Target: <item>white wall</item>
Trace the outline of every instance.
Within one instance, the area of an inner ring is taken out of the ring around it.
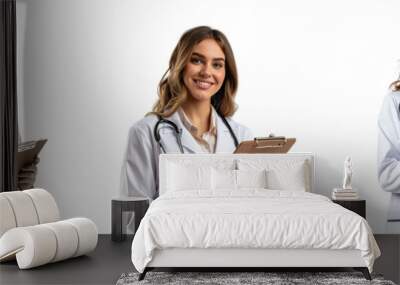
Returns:
[[[80,0],[18,0],[18,24],[23,33],[23,48],[19,48],[20,68],[23,72],[23,82],[19,90],[24,106],[24,139],[47,137],[49,141],[42,153],[37,184],[49,190],[55,195],[64,217],[85,216],[93,219],[103,233],[110,232],[110,199],[118,193],[120,169],[129,127],[149,111],[156,98],[157,85],[168,64],[169,57],[181,34],[189,28],[199,25],[208,25],[221,30],[227,35],[235,52],[240,78],[240,84],[237,99],[239,106],[235,119],[253,129],[256,135],[263,136],[272,131],[276,134],[296,137],[298,141],[292,151],[310,151],[316,154],[318,193],[329,195],[332,188],[341,185],[344,158],[347,154],[352,156],[355,169],[354,186],[360,189],[361,196],[367,200],[367,217],[375,233],[384,233],[389,195],[379,189],[376,177],[376,121],[382,99],[390,82],[395,79],[396,60],[400,57],[400,40],[398,36],[400,1],[391,0],[319,1],[315,0],[297,1],[197,1],[190,4],[183,0],[132,1]]]

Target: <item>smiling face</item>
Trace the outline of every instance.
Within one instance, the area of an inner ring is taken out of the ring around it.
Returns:
[[[210,101],[212,96],[221,88],[225,78],[225,55],[222,49],[214,39],[206,39],[194,46],[188,63],[186,65],[183,72],[183,80],[191,98],[197,101],[202,101],[206,100]]]

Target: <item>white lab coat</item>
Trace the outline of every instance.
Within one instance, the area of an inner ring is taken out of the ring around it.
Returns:
[[[158,120],[157,116],[153,115],[149,115],[137,122],[130,128],[125,162],[124,163],[122,177],[125,181],[122,184],[122,194],[128,196],[135,196],[146,197],[153,199],[158,198],[158,172],[159,156],[161,152],[160,147],[154,137],[154,127]],[[233,153],[235,147],[233,139],[228,129],[220,117],[215,114],[217,118],[216,123],[217,130],[216,153]],[[183,129],[181,139],[183,147],[185,153],[204,153],[204,152],[188,130],[186,129],[181,120],[179,114],[176,112],[166,119],[175,123],[179,129]],[[181,153],[177,143],[175,131],[168,124],[161,124],[159,128],[160,132],[161,142],[167,153]],[[252,132],[247,128],[237,123],[230,118],[226,118],[237,138],[239,143],[244,140],[253,140]]]
[[[381,188],[386,191],[391,193],[391,198],[388,215],[388,221],[400,221],[400,114],[399,110],[400,98],[400,92],[391,92],[385,96],[378,119],[378,177]]]

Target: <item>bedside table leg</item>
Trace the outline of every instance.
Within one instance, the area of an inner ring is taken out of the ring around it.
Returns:
[[[112,241],[122,241],[122,205],[123,204],[118,201],[112,201],[112,230],[111,237]]]

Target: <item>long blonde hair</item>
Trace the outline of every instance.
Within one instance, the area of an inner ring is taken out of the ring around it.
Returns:
[[[183,72],[186,65],[189,60],[195,45],[206,39],[214,39],[221,48],[225,55],[225,65],[226,71],[224,81],[219,91],[212,96],[211,103],[220,115],[227,117],[232,116],[236,110],[235,97],[238,85],[238,77],[236,65],[233,52],[228,40],[224,34],[218,30],[205,26],[199,26],[186,31],[181,37],[172,54],[169,63],[169,67],[162,77],[158,87],[158,95],[159,97],[152,110],[149,114],[155,114],[163,117],[167,117],[174,113],[178,108],[186,99],[188,95],[188,91],[183,81]]]

